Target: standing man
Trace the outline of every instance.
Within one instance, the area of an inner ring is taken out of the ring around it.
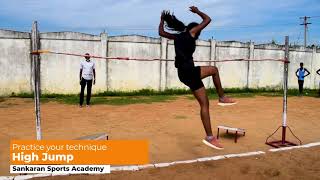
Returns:
[[[304,78],[309,75],[310,75],[310,72],[305,68],[303,68],[303,64],[301,61],[300,66],[301,67],[297,69],[296,73],[297,79],[298,77],[299,91],[300,95],[302,95],[303,91]],[[306,75],[304,74],[307,73]]]
[[[84,90],[87,84],[87,93],[86,102],[86,106],[89,108],[91,95],[92,83],[95,84],[96,77],[95,68],[95,64],[94,62],[90,60],[90,56],[89,53],[86,53],[85,56],[85,61],[81,61],[80,66],[80,83],[81,87],[80,98],[80,108],[82,107],[84,99]]]
[[[319,76],[320,74],[320,70],[319,68],[316,72]],[[320,81],[319,83],[319,97],[320,95]]]

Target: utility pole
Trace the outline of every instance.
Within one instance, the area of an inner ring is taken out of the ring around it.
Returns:
[[[309,18],[310,18],[312,17],[303,16],[305,17],[300,17],[300,19],[303,19],[303,23],[299,25],[304,25],[304,46],[306,49],[307,41],[307,32],[308,24],[312,24],[313,23],[309,23],[307,22]]]

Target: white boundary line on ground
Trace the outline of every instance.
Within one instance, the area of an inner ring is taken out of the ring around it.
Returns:
[[[157,168],[166,167],[179,164],[188,164],[198,162],[212,161],[230,158],[240,157],[253,156],[264,154],[267,152],[261,151],[255,151],[253,152],[242,153],[236,154],[230,154],[222,155],[207,157],[199,158],[191,160],[177,161],[170,162],[164,163],[159,163],[143,165],[123,166],[117,166],[111,167],[110,171],[138,171],[144,169],[153,168]],[[33,178],[40,177],[58,176],[71,175],[68,173],[57,173],[53,174],[38,174],[30,175],[8,176],[0,176],[0,180],[25,180]],[[316,146],[320,146],[320,142],[313,142],[315,143],[311,143],[299,146],[287,147],[274,149],[270,149],[267,151],[272,152],[285,151],[287,150],[303,148],[308,148]],[[74,174],[72,175],[89,174],[87,173],[80,173],[78,174]]]

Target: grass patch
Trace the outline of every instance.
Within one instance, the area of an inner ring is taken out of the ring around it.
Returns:
[[[33,98],[34,96],[34,94],[32,93],[20,93],[16,94],[12,92],[13,93],[9,96],[11,97],[26,98]]]
[[[94,94],[91,100],[91,104],[98,104],[121,105],[132,104],[145,103],[160,102],[164,102],[176,99],[180,95],[185,95],[186,99],[194,100],[194,98],[191,91],[186,89],[168,89],[163,91],[159,91],[148,89],[143,89],[141,90],[124,92],[122,91],[108,91],[96,94]],[[226,95],[231,97],[238,98],[251,97],[258,96],[281,97],[283,96],[283,91],[278,89],[270,89],[266,88],[254,89],[248,89],[230,88],[224,90]],[[52,101],[68,104],[79,104],[79,94],[47,94],[43,93],[41,96],[41,102],[46,103]],[[306,89],[304,91],[304,96],[315,97],[319,97],[318,90]],[[29,98],[33,98],[33,93],[22,93],[16,94],[12,93],[10,97]],[[218,97],[215,89],[209,88],[207,92],[209,99],[217,99]],[[288,89],[288,96],[298,96],[299,94],[298,89]],[[0,102],[6,101],[4,97],[0,97]]]
[[[188,90],[182,89],[169,89],[162,91],[157,91],[149,89],[142,89],[142,90],[123,92],[125,91],[108,91],[100,93],[94,94],[91,98],[91,105],[98,104],[121,105],[142,103],[149,104],[155,102],[166,102],[177,98],[174,96],[188,94],[192,93]],[[40,98],[41,103],[45,103],[53,101],[68,104],[79,104],[79,94],[48,94],[42,93]],[[29,93],[22,93],[16,94],[12,93],[11,97],[29,98],[33,98],[33,94]]]
[[[164,96],[158,95],[160,96],[126,96],[120,97],[122,96],[116,97],[92,97],[90,103],[93,105],[101,104],[116,105],[120,105],[137,104],[141,103],[146,104],[150,104],[156,102],[165,102],[176,99],[176,97],[174,96]],[[68,104],[79,104],[79,96],[75,95],[73,96],[64,97],[52,98],[41,98],[41,102],[45,102],[54,101],[61,103]]]
[[[191,92],[190,90],[182,89],[167,89],[163,91],[158,91],[150,89],[140,89],[142,90],[123,92],[125,91],[108,91],[96,94],[95,96],[151,96],[168,95],[182,95],[191,94]]]

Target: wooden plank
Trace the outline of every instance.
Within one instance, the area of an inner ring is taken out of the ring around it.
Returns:
[[[221,125],[217,126],[219,129],[222,129],[234,131],[245,132],[245,129],[239,128],[230,127]]]
[[[108,140],[108,135],[105,133],[98,133],[100,134],[96,134],[84,136],[76,139],[74,140]]]

